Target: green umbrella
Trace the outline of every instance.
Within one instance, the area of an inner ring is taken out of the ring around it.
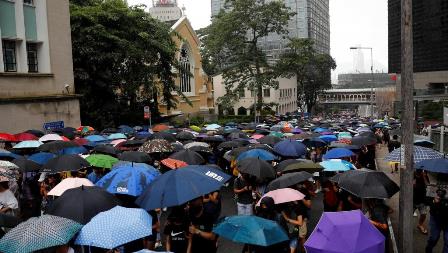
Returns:
[[[102,168],[107,168],[111,169],[115,163],[116,163],[119,161],[118,159],[108,155],[98,154],[94,154],[89,156],[85,159],[91,164],[91,166]]]
[[[192,126],[191,124],[190,129],[194,131],[199,132],[201,131],[201,128],[197,126],[193,125]]]
[[[279,138],[283,138],[284,136],[284,134],[280,132],[272,132],[268,135],[278,137]]]
[[[61,245],[67,244],[82,227],[82,225],[72,220],[56,216],[48,215],[43,215],[43,216],[31,218],[25,222],[21,223],[10,231],[2,238],[0,240],[0,251],[6,253],[26,253]]]

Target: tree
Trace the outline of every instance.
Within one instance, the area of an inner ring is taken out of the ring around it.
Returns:
[[[336,62],[330,55],[317,53],[314,48],[314,42],[310,39],[291,38],[287,46],[289,48],[281,56],[276,66],[277,70],[276,72],[285,77],[289,78],[293,76],[297,76],[297,96],[298,104],[302,111],[311,112],[317,101],[318,96],[322,91],[331,87],[331,70],[336,68]]]
[[[286,35],[287,31],[285,28],[293,13],[280,1],[250,0],[227,0],[225,4],[225,10],[221,11],[217,16],[213,18],[211,25],[199,31],[200,36],[203,47],[201,51],[204,69],[208,75],[212,75],[222,73],[227,93],[224,97],[218,99],[218,103],[226,107],[234,103],[238,98],[237,94],[240,89],[256,90],[257,102],[257,110],[260,111],[263,104],[263,96],[262,92],[263,88],[278,87],[274,70],[268,63],[266,54],[262,50],[259,45],[260,40],[270,34]]]
[[[389,88],[377,88],[375,92],[375,99],[378,114],[379,118],[387,112],[392,112],[393,108],[393,103],[395,100],[395,87],[391,87]]]
[[[175,108],[177,102],[171,92],[178,90],[174,82],[176,75],[171,71],[177,64],[175,55],[176,47],[171,37],[169,27],[154,19],[139,6],[130,8],[124,0],[72,0],[70,4],[73,53],[75,83],[77,88],[77,92],[83,95],[80,102],[82,121],[97,126],[105,127],[122,123],[141,123],[143,105],[151,105],[152,114],[158,116],[158,102],[167,103],[168,108]]]

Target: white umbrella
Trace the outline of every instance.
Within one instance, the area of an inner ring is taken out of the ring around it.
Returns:
[[[61,196],[66,190],[83,186],[95,186],[92,182],[85,178],[67,178],[63,180],[52,189],[48,194],[49,195],[57,196]]]
[[[40,142],[47,142],[52,141],[65,140],[62,137],[57,134],[49,134],[45,135],[40,138],[39,139]]]

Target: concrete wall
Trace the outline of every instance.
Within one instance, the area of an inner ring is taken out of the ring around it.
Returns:
[[[422,72],[414,73],[414,89],[427,89],[429,83],[448,83],[448,70],[444,71],[424,72]],[[401,101],[401,74],[397,74],[396,91],[397,91],[396,96],[397,101]]]
[[[78,127],[80,125],[79,102],[77,98],[63,101],[50,101],[20,102],[5,104],[1,103],[0,108],[0,131],[3,132],[16,133],[32,129],[42,129],[44,123],[56,121],[64,121],[66,126]]]

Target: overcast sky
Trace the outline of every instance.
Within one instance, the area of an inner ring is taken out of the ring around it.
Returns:
[[[333,75],[334,82],[338,73],[351,73],[357,71],[370,71],[370,50],[363,50],[364,65],[356,56],[357,52],[353,52],[348,48],[355,46],[373,47],[374,70],[381,72],[387,72],[387,37],[388,33],[387,6],[387,0],[330,0],[331,51],[331,54],[335,59],[338,66]],[[178,0],[179,6],[185,6],[187,15],[195,30],[207,26],[210,22],[211,5],[209,0]],[[127,0],[130,5],[139,4],[144,4],[151,7],[151,0]]]

